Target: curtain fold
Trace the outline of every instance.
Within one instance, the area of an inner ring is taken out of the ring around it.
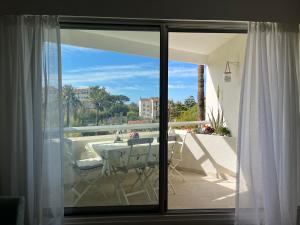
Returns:
[[[59,26],[56,16],[0,16],[0,195],[17,196],[24,196],[26,205],[25,223],[30,225],[51,224],[62,224],[63,214],[63,190],[61,150],[62,130],[61,99],[60,101],[61,87]]]
[[[299,173],[297,167],[299,152],[299,95],[298,91],[299,67],[299,29],[298,25],[271,23],[250,22],[249,26],[244,69],[244,76],[242,81],[239,123],[238,148],[237,192],[236,207],[236,225],[296,225],[297,213],[297,185]]]

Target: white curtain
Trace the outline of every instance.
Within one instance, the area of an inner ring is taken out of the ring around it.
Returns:
[[[298,91],[299,59],[299,48],[298,25],[289,25],[285,24],[250,22],[249,27],[244,69],[244,76],[242,81],[238,145],[238,169],[236,215],[236,225],[296,225],[297,209],[297,182],[299,175],[297,168],[299,153],[299,95]]]
[[[48,224],[55,225],[62,224],[63,214],[63,187],[61,154],[62,124],[60,95],[61,91],[59,26],[56,16],[0,16],[0,195],[15,196],[25,196],[26,212],[25,220],[26,224],[35,225]]]

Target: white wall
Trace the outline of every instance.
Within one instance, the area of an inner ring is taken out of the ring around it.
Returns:
[[[207,115],[212,108],[215,114],[218,109],[220,103],[221,108],[223,109],[224,117],[226,124],[231,131],[233,137],[237,137],[238,121],[239,103],[240,93],[240,89],[243,67],[244,58],[246,41],[246,34],[240,34],[230,40],[223,45],[212,52],[208,57],[206,83],[206,119],[208,119]],[[223,75],[227,61],[239,62],[239,64],[237,65],[230,64],[230,69],[232,73],[231,78],[231,82],[223,82]],[[217,97],[217,88],[219,84],[220,91],[219,102]]]
[[[215,135],[194,134],[188,133],[186,138],[185,145],[183,151],[183,161],[179,165],[180,169],[198,172],[205,175],[221,177],[226,178],[231,177],[235,177],[236,173],[236,138],[230,137],[226,137]]]

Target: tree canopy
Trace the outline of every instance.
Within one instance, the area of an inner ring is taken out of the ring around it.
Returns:
[[[104,124],[125,123],[130,120],[138,120],[142,119],[139,115],[139,106],[135,103],[127,103],[130,99],[124,95],[113,95],[103,87],[95,86],[89,87],[89,94],[87,99],[82,102],[81,103],[74,89],[71,85],[65,85],[63,88],[63,103],[66,111],[65,118],[65,123],[68,127],[71,123],[72,126],[82,126],[92,124],[99,125],[99,121]],[[168,111],[169,121],[186,121],[197,120],[197,110],[195,98],[193,96],[189,96],[181,102],[181,101],[174,102],[173,100],[169,100],[168,105]]]
[[[100,117],[102,118],[111,117],[117,114],[122,116],[127,114],[128,110],[128,108],[124,103],[130,100],[127,96],[123,95],[113,95],[108,92],[105,88],[106,87],[92,86],[94,87],[90,87],[90,92],[89,97],[91,101],[94,105],[96,109],[96,126],[97,124],[98,126]],[[100,114],[101,111],[101,116]]]
[[[196,102],[194,97],[192,96],[190,96],[183,100],[183,102],[179,101],[175,102],[173,100],[169,100],[168,104],[169,120],[170,121],[191,121],[191,119],[196,120],[197,120],[197,116],[193,115],[198,112],[197,111]],[[186,120],[183,119],[186,118]]]
[[[62,91],[62,93],[63,105],[66,111],[66,126],[69,126],[70,124],[70,115],[72,109],[75,117],[76,117],[77,109],[81,106],[81,102],[80,101],[76,95],[74,88],[73,89],[72,85],[64,85]]]
[[[194,97],[192,96],[190,96],[184,100],[184,104],[187,109],[189,109],[193,107],[195,104],[196,106],[196,102]]]

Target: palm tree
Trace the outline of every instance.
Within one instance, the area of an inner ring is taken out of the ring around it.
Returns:
[[[90,92],[89,97],[94,105],[96,109],[96,123],[97,127],[99,123],[99,114],[100,110],[102,111],[109,106],[111,102],[110,95],[106,90],[105,87],[93,86],[95,87],[90,87]]]
[[[66,124],[69,128],[70,124],[70,112],[71,108],[75,109],[82,105],[81,104],[80,100],[77,97],[73,87],[71,86],[73,85],[64,85],[63,88],[62,92],[64,104],[65,105],[67,114],[66,115]]]
[[[205,110],[204,93],[204,65],[198,65],[198,114],[199,120],[205,120]]]

